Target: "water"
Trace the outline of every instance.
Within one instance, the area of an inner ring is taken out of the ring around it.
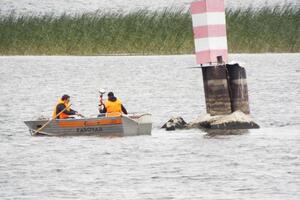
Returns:
[[[0,199],[187,199],[286,199],[300,199],[300,102],[300,54],[234,54],[229,58],[243,63],[247,70],[249,91],[252,115],[255,120],[262,128],[258,130],[253,130],[237,135],[212,135],[196,129],[167,132],[158,128],[172,116],[183,116],[186,121],[190,121],[205,112],[204,96],[201,71],[195,67],[195,56],[188,55],[184,56],[88,57],[31,56],[0,57],[0,103]],[[73,108],[88,116],[97,115],[98,88],[114,91],[122,100],[129,112],[149,112],[153,114],[153,136],[119,138],[81,137],[31,137],[23,121],[36,118],[42,115],[49,117],[57,100],[63,93],[68,93],[71,97]]]
[[[126,12],[138,9],[148,9],[152,10],[163,9],[167,7],[179,8],[188,9],[190,5],[194,0],[157,0],[153,1],[127,0],[63,0],[65,1],[57,0],[38,0],[40,1],[32,0],[0,0],[0,14],[8,14],[12,12],[16,14],[25,15],[38,15],[48,13],[52,13],[57,14],[66,13],[70,14],[88,12],[92,12],[99,9],[105,11],[122,12]],[[258,8],[264,6],[273,6],[277,5],[281,6],[289,4],[296,6],[300,6],[299,0],[225,0],[226,7],[231,8],[241,8],[251,7]]]

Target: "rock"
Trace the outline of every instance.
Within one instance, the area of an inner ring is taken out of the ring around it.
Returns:
[[[240,111],[237,111],[229,115],[225,115],[211,116],[208,114],[205,115],[200,117],[186,126],[189,128],[195,128],[216,129],[254,129],[259,128],[259,125],[254,122],[250,116],[251,115],[247,115]]]
[[[222,115],[212,116],[208,114],[206,114],[187,124],[183,119],[182,117],[174,117],[172,118],[161,127],[164,128],[168,131],[173,131],[177,129],[186,129],[199,128],[209,130],[224,130],[230,130],[229,132],[223,133],[225,134],[234,133],[231,131],[236,130],[255,129],[260,128],[258,124],[254,122],[250,116],[251,115],[247,115],[240,111],[237,111],[229,115]],[[240,135],[240,132],[235,133]]]
[[[211,124],[211,129],[256,129],[260,127],[254,122],[241,122],[235,121],[237,122],[230,122],[219,124]]]
[[[173,117],[160,128],[164,128],[168,131],[173,131],[177,129],[183,129],[187,127],[187,123],[184,121],[182,117]]]
[[[187,128],[191,129],[192,128],[210,128],[210,124],[215,121],[220,117],[218,116],[210,116],[209,114],[205,114],[205,115],[199,117],[193,121],[187,124]]]
[[[167,131],[174,131],[176,129],[174,124],[171,122],[167,122],[165,127]]]

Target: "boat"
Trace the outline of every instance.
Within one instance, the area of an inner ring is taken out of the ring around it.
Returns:
[[[84,118],[74,119],[76,118],[60,119],[46,120],[46,119],[30,121],[24,121],[28,128],[32,136],[44,135],[47,136],[88,136],[92,135],[96,136],[119,137],[128,136],[151,135],[152,125],[151,118],[151,114],[134,114],[114,116],[106,116],[106,115],[94,118]]]

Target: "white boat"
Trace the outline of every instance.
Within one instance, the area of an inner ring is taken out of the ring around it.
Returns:
[[[28,126],[30,132],[33,136],[37,135],[58,136],[77,136],[81,135],[85,136],[89,135],[106,136],[116,136],[120,137],[127,136],[151,135],[152,125],[151,114],[129,114],[131,115],[111,116],[105,116],[94,118],[86,118],[76,119],[72,118],[66,119],[55,119],[49,122],[49,120],[41,120],[27,121],[23,122]]]

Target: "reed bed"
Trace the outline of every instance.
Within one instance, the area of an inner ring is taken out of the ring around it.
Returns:
[[[0,55],[96,55],[119,54],[140,54],[144,55],[155,54],[190,54],[194,52],[194,47],[191,15],[188,11],[172,9],[167,9],[162,11],[153,11],[141,10],[130,13],[104,13],[100,11],[73,16],[64,14],[60,16],[51,15],[39,16],[17,16],[13,14],[6,16],[0,16]],[[252,9],[226,10],[228,39],[229,51],[236,53],[247,52],[251,53],[266,52],[300,52],[300,9],[289,6],[284,7],[264,8],[257,10]]]
[[[249,8],[245,10],[227,10],[227,21],[228,43],[229,48],[231,52],[261,53],[262,52],[300,52],[300,7],[285,6],[287,7],[279,7],[269,8],[267,7],[256,10]]]

